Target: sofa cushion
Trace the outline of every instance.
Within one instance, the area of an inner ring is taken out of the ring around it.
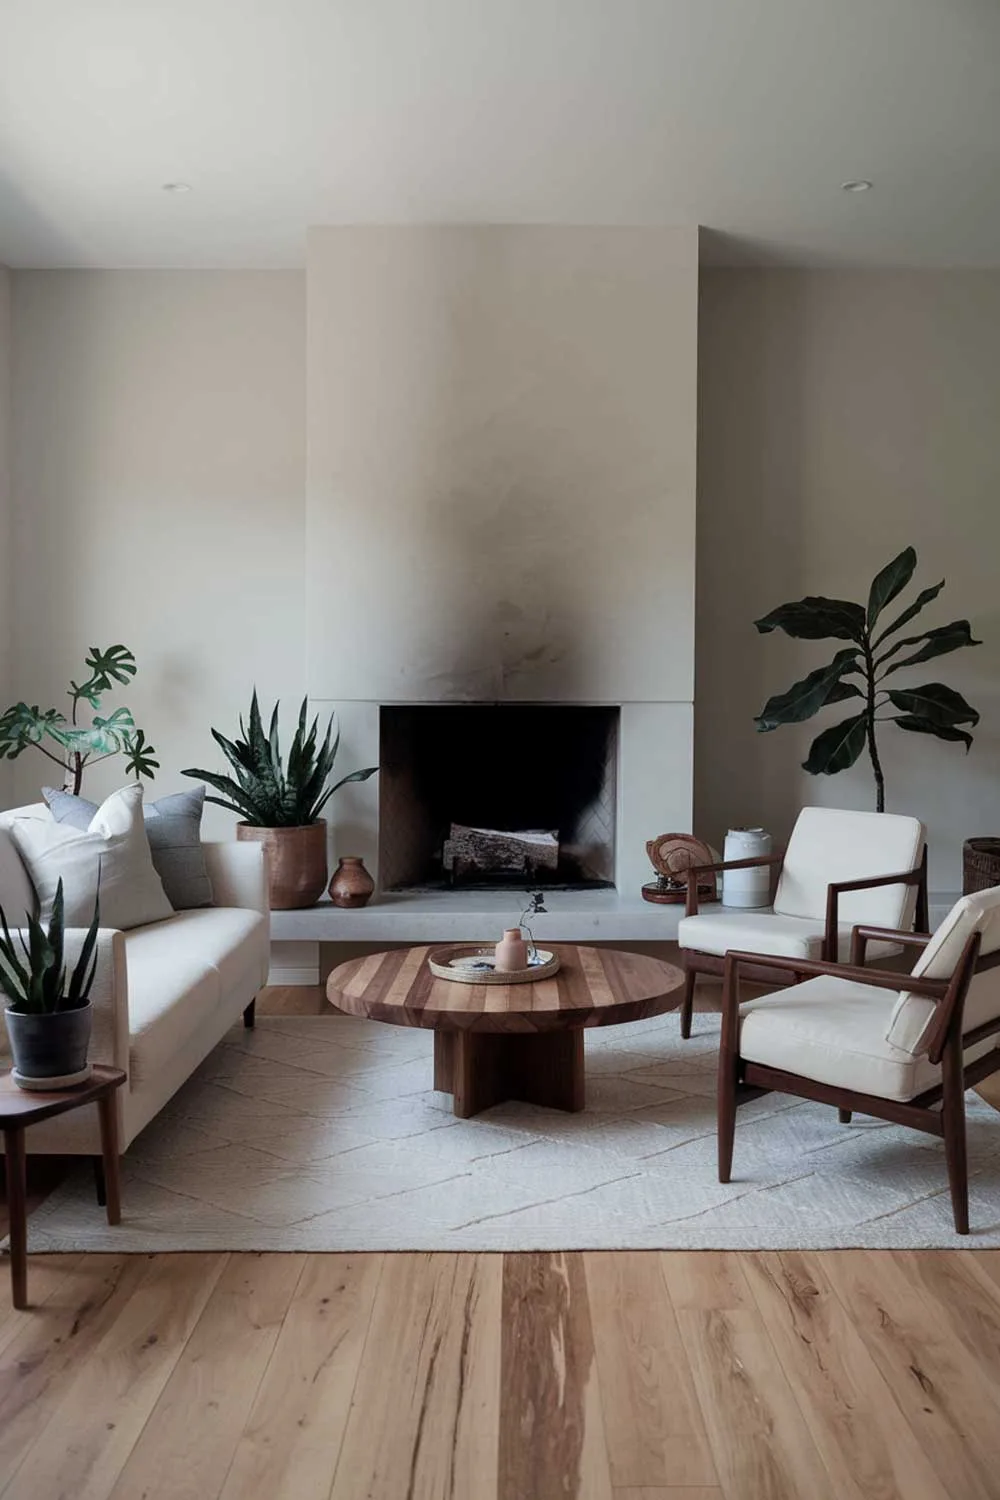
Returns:
[[[143,787],[133,782],[107,798],[85,832],[61,825],[53,819],[17,818],[10,823],[10,834],[28,870],[36,893],[39,919],[47,926],[60,878],[64,884],[66,927],[90,926],[100,883],[101,926],[126,930],[171,916],[172,909],[153,865],[142,814]]]
[[[731,950],[814,960],[821,960],[825,921],[779,915],[770,909],[742,910],[717,906],[681,920],[678,929],[678,941],[681,948],[720,956]],[[844,962],[849,958],[852,930],[851,924],[839,924],[839,959]],[[869,945],[869,957],[876,958],[900,951],[893,944],[873,944]]]
[[[201,824],[206,792],[204,784],[194,788],[143,803],[143,814],[153,862],[173,910],[184,910],[212,905],[213,895],[201,839]],[[87,830],[98,810],[98,805],[84,798],[50,787],[43,787],[43,796],[55,821],[80,830]]]
[[[222,997],[241,987],[245,989],[247,1005],[259,988],[262,966],[266,965],[268,942],[267,919],[259,912],[233,908],[207,908],[178,913],[164,921],[128,932],[125,939],[128,976],[131,1087],[152,1078],[203,1023],[206,1011],[218,1005]]]
[[[9,926],[22,925],[25,914],[34,912],[37,904],[34,890],[27,870],[10,833],[10,826],[15,820],[33,817],[49,821],[50,815],[43,804],[37,804],[0,812],[0,910],[5,911]]]
[[[982,933],[980,955],[984,956],[1000,950],[1000,887],[994,887],[965,896],[956,903],[937,929],[932,940],[922,952],[912,971],[914,977],[949,979],[959,962],[968,939],[976,932]],[[937,1006],[934,1000],[904,991],[893,1009],[887,1030],[887,1041],[911,1054],[918,1055],[926,1051]],[[968,1031],[1000,1015],[1000,970],[999,966],[974,974],[969,988],[963,1014],[963,1031]]]
[[[744,1059],[833,1086],[895,1100],[911,1099],[940,1081],[940,1069],[886,1041],[888,1023],[897,999],[896,993],[824,975],[787,989],[745,1003],[741,1008],[740,1053]],[[995,1038],[967,1050],[967,1063],[992,1050]]]
[[[783,915],[824,920],[828,884],[907,871],[918,866],[925,841],[925,829],[917,819],[903,816],[808,806],[800,812],[788,845],[774,902],[774,910]],[[915,887],[893,886],[845,894],[839,901],[839,917],[844,923],[897,927],[910,927],[916,899]]]

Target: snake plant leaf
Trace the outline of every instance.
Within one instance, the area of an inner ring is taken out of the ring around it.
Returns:
[[[847,769],[855,763],[865,745],[866,733],[866,714],[862,713],[842,721],[822,732],[813,742],[803,768],[811,774],[833,774]]]
[[[280,802],[283,792],[280,771],[280,764],[276,766],[271,755],[270,742],[264,732],[256,689],[252,694],[247,741],[251,763],[254,769],[254,773],[264,786],[266,796],[272,800]]]
[[[144,731],[139,728],[129,739],[126,749],[126,770],[137,778],[143,776],[153,779],[155,770],[160,768],[160,763],[155,758],[155,747],[146,741]]]
[[[964,742],[967,753],[971,748],[974,738],[969,732],[951,725],[937,724],[926,718],[914,715],[894,716],[891,721],[903,730],[932,735],[944,741]]]
[[[807,596],[801,600],[782,605],[754,622],[758,631],[764,634],[780,629],[790,636],[802,639],[842,639],[863,642],[867,617],[864,610],[858,603],[819,596]]]
[[[85,664],[91,669],[92,677],[86,686],[100,693],[110,691],[113,681],[123,685],[136,675],[137,670],[134,654],[123,645],[117,644],[104,649],[90,646],[90,653],[85,659]]]
[[[349,783],[358,783],[366,781],[378,770],[377,765],[357,771],[345,776],[332,787],[328,789],[318,803],[316,813],[317,818],[330,797],[343,786]]]
[[[910,546],[905,549],[879,572],[871,584],[867,609],[867,623],[869,631],[874,626],[882,611],[906,586],[912,577],[917,563],[917,556],[914,547]]]
[[[202,769],[190,768],[182,771],[183,775],[192,777],[206,783],[220,793],[221,797],[205,797],[207,801],[236,812],[248,822],[256,823],[256,804],[247,792],[229,777]]]
[[[923,589],[912,604],[905,609],[895,620],[872,641],[872,647],[876,648],[910,621],[929,603],[933,601],[944,587],[945,580],[941,580],[938,584]]]
[[[96,972],[97,956],[96,945],[100,924],[100,901],[99,892],[95,902],[94,914],[71,977],[62,1008],[67,1009],[79,1008],[86,1004],[91,992]]]
[[[920,645],[918,651],[888,667],[882,675],[886,677],[902,668],[922,663],[964,647],[978,645],[982,642],[972,637],[969,620],[956,620],[947,625],[930,630],[923,635],[905,638],[894,646],[876,663],[876,667],[882,665],[900,650],[911,645]]]
[[[859,653],[856,647],[838,651],[830,663],[813,671],[786,691],[769,699],[755,721],[758,732],[767,732],[785,724],[801,722],[811,717],[829,701],[829,693],[847,670],[855,665]],[[857,692],[856,688],[844,696],[852,696]]]
[[[61,983],[63,970],[64,934],[64,890],[61,876],[57,884],[48,931],[48,941],[52,949],[54,958],[53,967],[57,980]]]
[[[979,713],[957,692],[940,683],[930,683],[911,689],[891,689],[887,691],[890,702],[905,714],[925,719],[937,725],[949,727],[965,724],[976,725],[979,721]]]

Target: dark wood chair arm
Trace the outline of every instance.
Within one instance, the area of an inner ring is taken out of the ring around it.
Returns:
[[[686,872],[687,892],[686,915],[690,916],[698,914],[698,877],[704,874],[781,864],[784,859],[784,851],[776,853],[737,860],[723,861],[688,867]]]
[[[866,950],[868,941],[879,941],[892,943],[896,945],[923,948],[931,941],[933,934],[913,932],[908,930],[884,928],[856,925],[852,931],[850,958],[851,965],[862,968],[866,962]]]
[[[836,961],[839,949],[839,898],[841,894],[860,890],[873,889],[894,885],[915,885],[918,891],[917,910],[918,925],[925,927],[927,923],[926,906],[926,883],[927,873],[925,849],[920,865],[904,872],[831,883],[827,886],[827,900],[823,952],[824,961]]]
[[[844,964],[766,955],[767,968],[786,970],[794,974],[809,977],[829,976],[862,983],[870,987],[917,994],[936,999],[945,997],[948,987],[948,980],[916,977]],[[762,955],[732,950],[726,954],[726,969],[738,970],[740,966],[761,966]]]

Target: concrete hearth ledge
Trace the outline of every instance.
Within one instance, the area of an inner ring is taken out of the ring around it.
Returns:
[[[498,937],[502,926],[515,925],[528,899],[523,891],[467,891],[424,891],[382,895],[360,910],[339,909],[326,900],[313,907],[296,911],[274,911],[271,916],[271,936],[273,942],[389,942],[476,941]],[[578,942],[609,940],[674,941],[684,905],[660,906],[609,889],[586,891],[552,891],[545,894],[545,912],[530,919],[535,940]]]

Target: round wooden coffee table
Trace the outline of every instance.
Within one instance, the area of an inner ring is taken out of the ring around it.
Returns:
[[[615,950],[564,944],[550,946],[560,954],[561,967],[553,977],[529,984],[485,985],[455,983],[432,975],[426,957],[435,945],[375,954],[347,961],[330,973],[326,997],[339,1012],[396,1025],[434,1030],[434,1088],[453,1094],[455,1115],[465,1119],[503,1100],[514,1099],[569,1111],[584,1109],[585,1085],[583,1031],[588,1028],[634,1021],[677,1008],[684,979],[683,971],[657,959]]]

